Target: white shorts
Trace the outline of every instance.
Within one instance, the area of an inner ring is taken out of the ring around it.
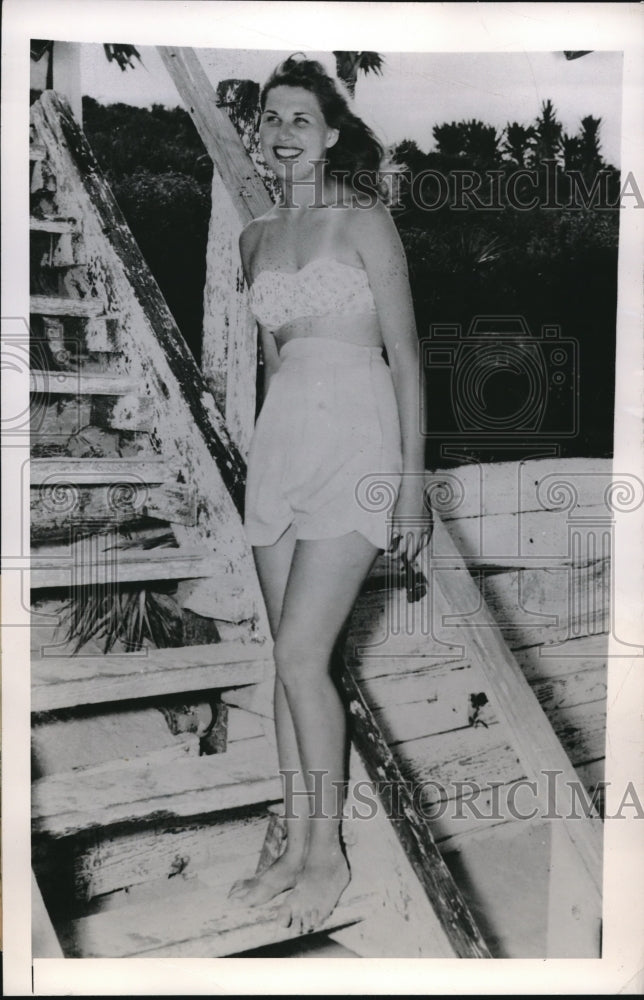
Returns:
[[[245,528],[250,545],[271,545],[295,522],[298,539],[333,538],[357,530],[381,550],[389,547],[389,520],[400,482],[402,467],[401,437],[398,410],[390,371],[380,348],[366,347],[330,338],[300,337],[286,343],[280,353],[280,367],[273,377],[253,435],[249,452],[245,507]]]

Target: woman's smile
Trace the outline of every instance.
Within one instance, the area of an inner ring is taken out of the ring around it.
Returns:
[[[292,183],[305,179],[315,168],[315,164],[325,159],[327,149],[334,144],[337,138],[337,131],[327,125],[318,100],[314,94],[302,87],[278,86],[271,90],[261,117],[259,133],[265,158],[269,167],[276,171],[281,180]],[[296,172],[284,177],[284,164],[297,165]]]
[[[303,148],[299,147],[277,146],[273,146],[273,152],[276,158],[276,159],[285,161],[297,159],[304,150]]]

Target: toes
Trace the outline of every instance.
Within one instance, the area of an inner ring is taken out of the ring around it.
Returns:
[[[239,896],[244,893],[247,888],[246,880],[238,880],[233,884],[229,890],[228,894],[228,898],[234,898]]]
[[[293,923],[293,914],[290,905],[286,904],[281,906],[276,915],[276,920],[280,927],[288,927]]]

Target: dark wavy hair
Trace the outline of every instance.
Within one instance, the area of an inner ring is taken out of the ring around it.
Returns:
[[[339,132],[338,141],[326,151],[327,161],[324,166],[325,176],[334,178],[340,183],[346,183],[354,189],[384,197],[384,189],[379,176],[379,169],[384,156],[384,149],[370,128],[351,111],[347,101],[321,63],[296,54],[289,57],[274,70],[262,88],[260,95],[260,108],[264,111],[268,93],[277,86],[300,87],[309,91],[317,98],[327,125]]]

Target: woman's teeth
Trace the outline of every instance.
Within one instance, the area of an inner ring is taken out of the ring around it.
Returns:
[[[303,149],[291,147],[274,147],[274,154],[278,160],[289,160],[296,159],[303,151]]]

